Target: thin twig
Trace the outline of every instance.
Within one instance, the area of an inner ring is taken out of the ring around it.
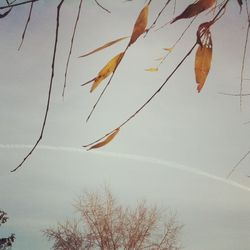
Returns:
[[[171,1],[172,0],[168,0],[165,4],[164,6],[158,14],[156,18],[149,28],[147,30],[145,33],[144,38],[145,38],[149,31],[154,27],[158,20],[161,15],[167,6]]]
[[[96,0],[95,1],[96,3],[100,8],[109,13],[111,13],[111,11],[110,11],[104,7]]]
[[[242,64],[241,71],[240,89],[240,109],[242,109],[242,96],[243,86],[243,82],[245,67],[245,62],[247,50],[248,40],[249,36],[250,24],[250,15],[248,7],[247,0],[246,1],[246,8],[248,20],[248,24],[246,34],[245,42],[243,52]]]
[[[191,26],[193,22],[194,22],[197,17],[196,15],[191,21],[189,24],[182,33],[179,37],[175,42],[171,48],[171,50],[173,50],[180,41]],[[164,62],[171,52],[171,51],[168,51],[167,53],[162,59],[158,65],[157,69],[158,68],[159,68],[163,62]]]
[[[99,96],[97,100],[91,110],[91,111],[88,116],[86,120],[87,123],[95,109],[106,90],[109,86],[117,69],[122,60],[126,53],[129,47],[129,44],[124,51],[123,54],[122,58],[120,59],[115,68],[109,80],[105,86],[103,90]]]
[[[245,158],[250,154],[250,149],[237,163],[232,169],[229,173],[227,177],[228,178],[230,178],[233,173]]]
[[[74,27],[72,36],[71,41],[70,48],[67,60],[65,72],[64,79],[64,84],[63,88],[62,97],[64,98],[66,86],[67,80],[67,75],[68,71],[69,63],[71,56],[73,46],[74,42],[75,35],[79,19],[81,11],[82,5],[83,0],[80,0],[78,10],[77,16],[76,18]]]
[[[33,2],[36,2],[40,0],[26,0],[28,1],[20,2],[15,4],[11,3],[10,5],[4,6],[0,6],[0,10],[5,9],[10,7],[14,7],[26,4]]]
[[[192,52],[198,43],[198,41],[197,40],[194,44],[177,65],[174,69],[168,76],[166,79],[156,91],[150,97],[145,103],[136,110],[133,114],[117,127],[103,136],[96,140],[95,141],[83,146],[84,147],[88,147],[99,142],[108,136],[112,134],[116,130],[121,128],[127,124],[130,121],[142,110],[147,106],[162,89],[168,82],[170,79],[184,62]],[[211,22],[212,23],[214,24],[217,18],[226,6],[228,4],[229,0],[226,0],[224,4],[215,16]]]
[[[22,35],[21,42],[18,49],[19,51],[23,43],[25,36],[28,25],[30,21],[33,7],[34,2],[31,2],[29,13],[28,18],[26,22],[24,30]]]
[[[57,49],[58,39],[59,28],[60,20],[60,13],[61,7],[64,2],[64,0],[61,0],[57,7],[56,27],[55,38],[53,53],[53,55],[51,67],[51,74],[49,87],[48,92],[48,96],[47,101],[45,114],[40,134],[36,142],[30,151],[25,157],[23,160],[15,169],[11,170],[11,172],[14,172],[22,166],[25,161],[26,161],[36,148],[42,139],[46,123],[49,110],[51,97],[51,93],[53,82],[54,74],[55,62]]]

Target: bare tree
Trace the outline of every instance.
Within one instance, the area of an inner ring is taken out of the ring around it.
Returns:
[[[147,205],[145,201],[141,202],[134,208],[124,207],[116,201],[110,191],[106,188],[103,193],[93,192],[85,192],[75,206],[80,215],[80,220],[71,222],[67,221],[63,224],[58,224],[56,228],[49,228],[44,231],[45,236],[50,240],[54,241],[53,250],[66,250],[71,249],[75,250],[90,249],[113,250],[121,249],[128,250],[139,250],[143,249],[160,250],[176,250],[180,249],[180,244],[178,238],[182,226],[177,223],[175,215],[172,215],[164,217],[162,212],[156,207],[151,207]]]
[[[10,234],[12,235],[6,238],[0,238],[0,250],[6,250],[11,248],[13,243],[15,240],[15,236],[14,234]],[[0,211],[0,226],[5,223],[6,223],[9,218],[6,212],[5,212],[1,210]]]

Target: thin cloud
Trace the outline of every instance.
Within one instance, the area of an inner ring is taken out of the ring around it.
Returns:
[[[159,159],[151,157],[148,157],[140,155],[129,154],[110,152],[98,150],[89,152],[86,152],[84,149],[71,147],[54,146],[46,145],[40,145],[37,149],[43,150],[60,151],[69,152],[84,153],[100,155],[106,157],[110,157],[124,159],[133,160],[139,162],[150,163],[158,165],[166,166],[166,167],[185,171],[186,172],[211,179],[220,182],[240,189],[246,191],[250,192],[250,187],[246,186],[234,181],[227,179],[223,177],[217,176],[195,168],[190,167],[172,162]],[[32,147],[32,145],[20,144],[0,144],[0,149],[24,149]]]

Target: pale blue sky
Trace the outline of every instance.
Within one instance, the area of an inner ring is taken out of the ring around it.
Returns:
[[[250,245],[250,202],[249,157],[241,165],[228,183],[225,178],[232,167],[249,148],[249,125],[242,124],[250,119],[250,98],[243,98],[243,111],[239,110],[239,98],[219,95],[219,91],[238,94],[243,45],[246,26],[245,11],[240,16],[237,1],[230,2],[226,15],[212,30],[214,49],[212,68],[202,92],[197,95],[194,73],[194,52],[162,92],[130,123],[120,131],[116,139],[99,153],[82,151],[81,145],[85,144],[114,128],[128,117],[156,90],[194,42],[197,25],[212,16],[202,15],[178,45],[157,73],[147,73],[145,69],[156,65],[155,59],[165,54],[162,48],[171,46],[183,31],[188,22],[180,21],[157,32],[152,31],[145,39],[140,38],[134,46],[130,48],[115,76],[111,85],[90,121],[86,124],[85,119],[102,88],[90,95],[88,87],[79,87],[82,83],[94,77],[107,61],[126,47],[126,41],[84,59],[76,57],[109,41],[130,34],[137,15],[144,4],[143,0],[129,2],[117,1],[101,1],[113,14],[104,13],[92,0],[85,1],[77,33],[69,71],[68,85],[64,102],[61,97],[64,69],[74,19],[78,6],[69,1],[63,7],[56,71],[49,117],[42,144],[46,146],[38,149],[19,171],[13,174],[9,173],[23,158],[27,150],[27,146],[35,142],[41,126],[47,95],[55,26],[56,1],[40,1],[34,5],[33,14],[21,52],[17,51],[29,6],[14,9],[8,17],[1,20],[0,29],[1,39],[0,50],[1,58],[0,105],[1,109],[0,138],[0,158],[1,162],[0,185],[0,208],[8,212],[11,218],[7,224],[1,228],[1,234],[16,233],[17,238],[14,250],[37,250],[48,249],[49,245],[40,230],[74,216],[73,202],[85,188],[95,189],[107,182],[117,198],[124,204],[134,204],[137,200],[146,199],[151,203],[177,211],[180,222],[185,225],[182,234],[183,246],[188,250],[248,250]],[[149,19],[150,24],[166,1],[152,1]],[[172,6],[159,21],[159,26],[172,19]],[[177,2],[177,14],[191,1]],[[247,80],[244,84],[244,92],[250,91]],[[248,55],[246,65],[250,64]]]

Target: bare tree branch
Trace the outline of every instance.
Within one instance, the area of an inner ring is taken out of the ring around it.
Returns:
[[[54,76],[55,62],[57,49],[58,39],[59,28],[60,20],[60,13],[61,7],[64,2],[64,0],[61,0],[57,7],[56,26],[55,40],[54,45],[52,61],[51,68],[51,74],[49,87],[48,91],[48,95],[45,113],[41,130],[40,134],[36,142],[30,151],[25,157],[23,160],[15,169],[11,170],[11,172],[14,172],[22,166],[25,161],[26,161],[36,148],[42,139],[46,123],[50,105],[51,95],[52,88]]]

